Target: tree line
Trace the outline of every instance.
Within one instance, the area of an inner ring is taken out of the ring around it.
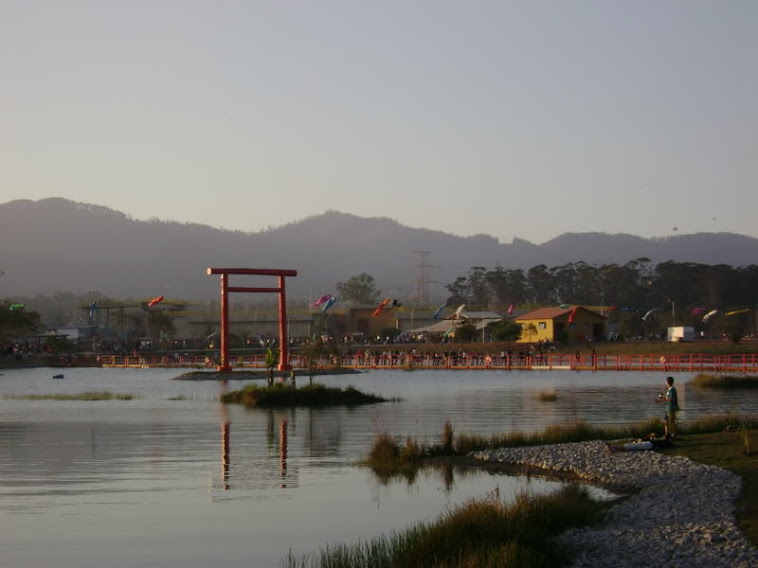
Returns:
[[[574,262],[552,267],[541,264],[528,269],[508,269],[500,266],[490,269],[480,266],[473,266],[466,276],[461,276],[446,287],[449,293],[448,305],[466,304],[469,309],[486,308],[501,310],[512,304],[518,306],[576,304],[598,307],[620,319],[629,319],[634,317],[638,320],[651,309],[658,308],[657,321],[658,325],[694,325],[703,329],[702,312],[717,309],[723,314],[746,308],[750,309],[725,322],[721,319],[721,326],[748,329],[751,325],[751,314],[757,306],[758,280],[758,265],[735,267],[723,264],[709,265],[699,263],[670,261],[654,264],[647,258],[639,258],[623,264],[608,264],[594,265],[583,262]],[[645,332],[645,324],[638,321],[636,328],[628,331]]]
[[[659,332],[669,325],[694,325],[698,331],[737,334],[757,327],[758,266],[733,267],[725,264],[712,265],[671,261],[655,264],[647,258],[639,258],[623,264],[593,264],[574,262],[552,267],[540,264],[527,269],[472,267],[467,274],[446,285],[448,306],[466,305],[468,310],[489,309],[504,313],[511,304],[523,310],[533,307],[565,304],[591,306],[601,309],[611,323],[618,323],[620,332],[641,335]],[[41,324],[56,325],[90,322],[86,308],[94,301],[102,302],[108,299],[91,291],[80,295],[60,292],[51,297],[6,299],[0,306],[0,342],[41,329]],[[377,303],[381,296],[373,276],[363,273],[335,285],[341,300],[362,304]],[[172,314],[131,310],[126,315],[114,311],[112,324],[120,328],[124,324],[118,319],[125,317],[142,319],[128,322],[130,328],[145,327],[144,334],[157,334],[162,329],[170,335]],[[702,314],[715,309],[721,314],[705,325]],[[26,310],[10,310],[11,302],[28,302]],[[653,317],[644,320],[640,317],[656,307],[657,311]],[[735,316],[724,317],[729,311],[746,309]],[[305,309],[311,309],[306,301],[294,301]]]

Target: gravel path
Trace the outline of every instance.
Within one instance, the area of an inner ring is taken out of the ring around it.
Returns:
[[[583,479],[613,487],[625,487],[635,490],[629,497],[611,508],[606,522],[601,526],[569,530],[560,536],[560,540],[573,546],[577,554],[574,567],[612,567],[641,566],[693,568],[702,567],[712,568],[723,567],[747,568],[758,567],[758,550],[745,537],[735,523],[734,504],[741,492],[741,477],[721,468],[699,464],[681,456],[667,456],[654,451],[624,452],[609,452],[604,441],[589,442],[519,448],[508,448],[474,453],[469,456],[483,461],[516,464],[548,470],[573,473]]]

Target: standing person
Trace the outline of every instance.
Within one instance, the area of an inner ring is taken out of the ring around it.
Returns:
[[[672,438],[675,436],[676,426],[676,415],[679,409],[677,389],[674,386],[674,378],[670,376],[666,378],[667,391],[659,395],[659,401],[666,402],[665,431],[666,438]]]

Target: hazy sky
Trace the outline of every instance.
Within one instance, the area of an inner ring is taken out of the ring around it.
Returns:
[[[755,0],[513,1],[382,0],[378,1],[0,0],[0,203],[20,198],[60,197],[110,207],[140,219],[158,218],[254,232],[334,209],[362,216],[391,217],[406,225],[465,235],[488,233],[508,243],[514,236],[541,243],[564,232],[600,231],[659,236],[706,231],[730,231],[758,237],[758,4]]]

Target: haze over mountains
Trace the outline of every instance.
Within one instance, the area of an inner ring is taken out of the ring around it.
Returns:
[[[218,277],[205,274],[207,267],[285,268],[298,270],[298,277],[287,280],[288,298],[311,299],[326,293],[336,293],[335,284],[363,272],[370,273],[385,296],[412,298],[424,281],[432,302],[448,296],[444,286],[467,273],[472,266],[516,268],[526,269],[539,264],[554,266],[580,261],[591,264],[622,263],[644,256],[658,263],[667,260],[746,266],[758,261],[758,239],[730,233],[703,233],[650,239],[624,234],[586,233],[566,233],[540,245],[517,239],[507,245],[488,235],[461,237],[437,231],[405,227],[388,218],[364,218],[332,211],[265,231],[249,233],[219,229],[203,225],[154,220],[140,221],[108,208],[56,198],[35,201],[18,200],[0,204],[0,237],[3,247],[0,256],[0,297],[50,295],[58,291],[81,293],[93,290],[114,298],[164,295],[169,298],[197,300],[218,298]],[[232,286],[269,286],[275,283],[264,278],[232,277]],[[160,216],[170,217],[171,211],[159,211]]]

